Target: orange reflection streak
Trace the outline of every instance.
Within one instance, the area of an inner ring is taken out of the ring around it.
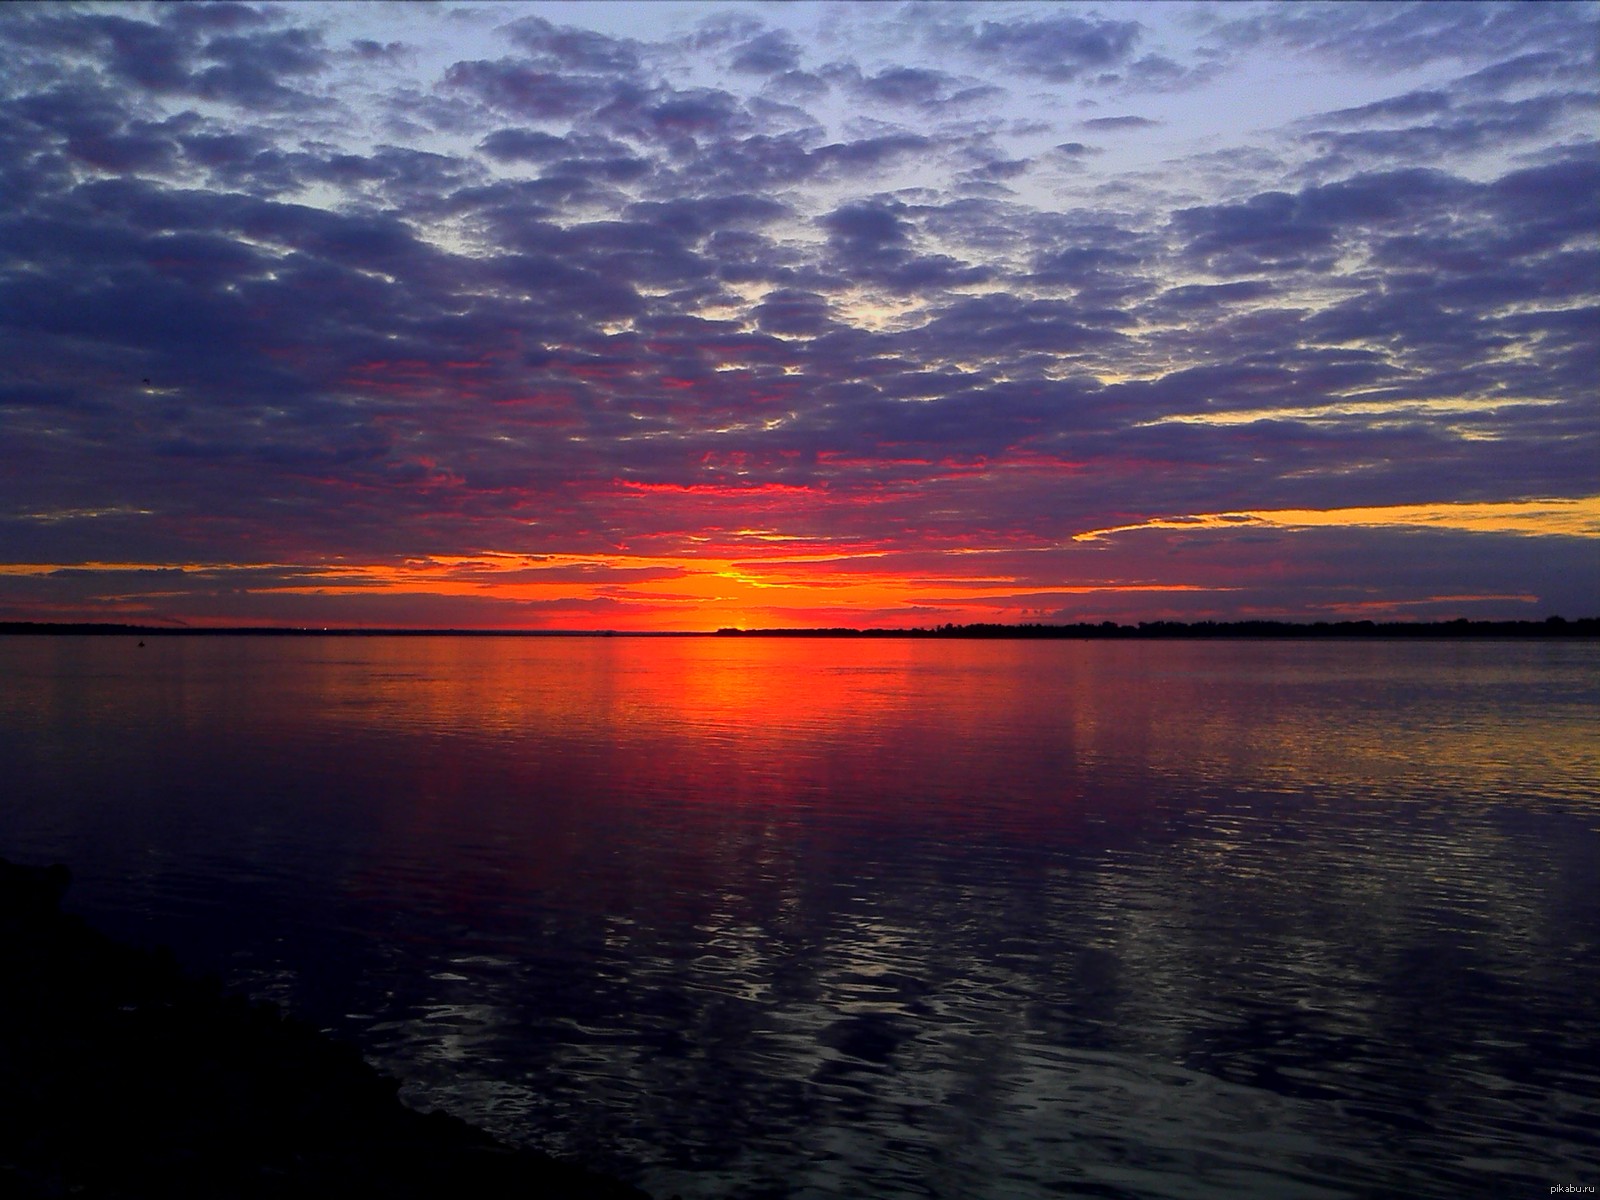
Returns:
[[[794,736],[810,739],[851,721],[884,721],[886,713],[918,703],[906,677],[917,656],[928,653],[909,641],[847,644],[827,639],[706,639],[649,641],[599,639],[519,640],[489,651],[476,639],[377,640],[326,652],[395,663],[392,673],[327,673],[318,711],[387,730],[471,728],[487,735],[532,739],[581,739],[587,730],[663,742],[714,739],[725,749],[747,740],[770,750],[773,742]],[[975,652],[961,647],[938,653],[959,655]],[[649,667],[630,670],[635,659]]]
[[[826,804],[831,775],[848,771],[851,795],[893,794],[909,757],[939,756],[964,743],[1014,736],[1020,745],[1050,745],[1064,797],[1081,775],[1101,764],[1137,759],[1155,773],[1272,793],[1357,794],[1399,774],[1421,773],[1460,795],[1560,794],[1594,812],[1592,781],[1600,756],[1577,711],[1557,720],[1539,706],[1510,713],[1500,705],[1468,705],[1444,722],[1435,712],[1408,717],[1399,731],[1385,705],[1296,703],[1264,708],[1252,683],[1218,686],[1218,665],[1230,651],[1210,644],[1109,644],[815,639],[394,639],[376,638],[354,644],[305,642],[295,653],[359,659],[377,670],[320,672],[312,712],[388,739],[412,731],[468,754],[491,744],[515,745],[538,772],[581,759],[622,791],[641,783],[694,806]],[[951,821],[1001,818],[1009,766],[995,757],[981,771],[960,754],[927,800],[960,799],[962,809],[941,816]],[[1275,670],[1303,697],[1351,683],[1335,648],[1290,646],[1271,650]],[[1483,698],[1518,672],[1484,653],[1455,660],[1462,687]],[[1374,688],[1404,687],[1415,668],[1401,654],[1372,669]],[[451,772],[440,774],[440,795],[449,795]]]
[[[314,710],[387,737],[409,730],[476,743],[564,747],[560,756],[529,752],[525,758],[542,773],[561,761],[583,762],[589,746],[604,756],[593,764],[620,790],[667,791],[694,807],[826,803],[833,774],[848,771],[851,794],[862,794],[862,772],[881,778],[881,790],[864,781],[867,794],[892,792],[907,755],[920,755],[970,736],[973,712],[1006,727],[1059,721],[1077,705],[1040,707],[1035,689],[1015,686],[1017,677],[983,667],[997,656],[1025,660],[1024,674],[1033,679],[1028,647],[892,640],[872,643],[831,639],[531,639],[490,645],[474,639],[375,639],[326,653],[356,657],[389,670],[328,672]],[[866,754],[844,732],[864,727],[879,730],[878,749]],[[949,777],[944,784],[963,793],[983,794],[988,784]],[[933,700],[921,689],[931,670],[941,689]],[[439,778],[440,795],[449,796],[450,772]],[[1115,729],[1114,722],[1093,720],[1089,728]]]

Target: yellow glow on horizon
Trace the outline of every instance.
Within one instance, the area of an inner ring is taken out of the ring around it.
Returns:
[[[882,549],[799,552],[769,559],[718,555],[538,554],[486,551],[470,555],[413,557],[396,563],[208,564],[11,564],[0,569],[9,574],[42,576],[66,569],[106,575],[95,596],[99,603],[138,604],[181,597],[185,589],[132,587],[115,577],[164,571],[259,598],[408,596],[434,599],[495,602],[494,623],[511,627],[677,631],[788,626],[912,624],[1020,620],[1019,596],[1050,608],[1069,597],[1102,593],[1168,593],[1236,590],[1183,583],[1097,581],[1044,583],[994,571],[966,577],[935,565],[913,570],[884,569]],[[526,605],[526,617],[517,620],[518,605]]]
[[[275,569],[286,570],[304,570],[305,566],[291,567],[286,564],[196,564],[129,562],[110,562],[94,560],[74,563],[0,563],[0,574],[23,577],[47,575],[58,572],[126,572],[175,571],[192,572]]]
[[[1515,501],[1246,510],[1157,517],[1079,533],[1065,544],[963,545],[904,556],[878,543],[792,535],[759,523],[687,537],[663,553],[613,548],[587,553],[532,553],[491,549],[453,555],[420,555],[384,562],[326,558],[286,563],[109,562],[0,564],[0,577],[77,577],[78,610],[86,619],[184,613],[183,596],[238,595],[268,623],[321,624],[329,618],[292,615],[326,611],[336,622],[370,627],[427,621],[471,627],[661,632],[740,627],[895,626],[1028,620],[1073,609],[1073,597],[1234,592],[1240,582],[1163,581],[1159,573],[1118,579],[1099,578],[1050,560],[1075,542],[1102,543],[1116,535],[1144,530],[1198,533],[1221,530],[1432,529],[1520,536],[1600,537],[1600,496]],[[229,623],[203,603],[196,624]],[[303,597],[287,607],[271,605],[276,597]],[[322,599],[348,611],[344,616],[319,606]],[[254,623],[242,614],[232,624]]]
[[[1300,421],[1358,416],[1388,417],[1398,422],[1421,416],[1483,415],[1510,408],[1558,406],[1562,401],[1532,398],[1369,400],[1353,398],[1307,407],[1285,406],[1256,408],[1214,412],[1172,414],[1137,423],[1134,427],[1143,428],[1171,424],[1226,426],[1248,425],[1261,421]]]
[[[1073,541],[1101,541],[1115,534],[1151,529],[1186,531],[1251,528],[1422,528],[1535,536],[1600,537],[1600,496],[1505,502],[1450,502],[1427,505],[1368,506],[1333,509],[1248,510],[1156,519],[1075,534]]]

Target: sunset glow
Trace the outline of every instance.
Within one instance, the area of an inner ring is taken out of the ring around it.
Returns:
[[[1600,160],[1594,135],[1599,10],[1593,5],[643,4],[439,6],[14,4],[0,21],[7,59],[0,323],[0,619],[194,625],[634,630],[1335,617],[1355,612],[1418,620],[1592,615],[1600,597]]]

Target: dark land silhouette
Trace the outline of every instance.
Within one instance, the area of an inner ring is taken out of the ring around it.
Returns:
[[[605,636],[646,637],[793,637],[1058,639],[1359,638],[1600,638],[1600,617],[1569,619],[1553,616],[1540,620],[1455,620],[1432,622],[1375,622],[1371,620],[1299,622],[1260,620],[1179,622],[1161,621],[1125,625],[1112,622],[1067,624],[1043,623],[1004,624],[984,623],[903,628],[721,628],[713,631],[649,632],[603,630],[542,630],[379,627],[337,628],[267,626],[202,627],[108,623],[0,622],[0,635],[245,636],[325,636],[582,637]]]
[[[483,1200],[650,1200],[642,1191],[531,1150],[511,1148],[444,1112],[418,1113],[397,1099],[398,1083],[365,1063],[357,1052],[272,1006],[225,993],[216,980],[189,978],[169,953],[120,945],[59,908],[70,874],[64,866],[21,867],[0,859],[0,1156],[0,1194],[25,1200],[71,1196],[99,1200],[260,1200],[377,1196],[402,1200],[459,1196]]]

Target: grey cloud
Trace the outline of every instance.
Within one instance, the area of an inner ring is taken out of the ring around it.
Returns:
[[[1138,91],[1171,92],[1195,87],[1209,80],[1222,71],[1220,63],[1204,61],[1194,66],[1186,66],[1164,55],[1148,53],[1129,64],[1122,73],[1127,88]]]
[[[644,311],[644,306],[636,291],[625,282],[608,278],[599,271],[569,263],[555,256],[528,253],[504,255],[484,272],[486,276],[546,306],[558,304],[567,312],[587,320],[615,320],[634,316]]]
[[[885,248],[902,246],[909,241],[909,228],[892,206],[881,204],[858,204],[841,207],[824,217],[822,223],[840,248],[852,254],[864,253],[870,256],[881,253]]]
[[[196,48],[194,39],[173,32],[169,27],[107,14],[97,14],[82,20],[80,27],[85,31],[102,37],[108,51],[108,68],[117,76],[154,92],[177,92],[191,89],[191,60]]]
[[[1328,56],[1339,63],[1368,70],[1374,64],[1406,69],[1444,59],[1472,62],[1494,55],[1515,56],[1561,44],[1566,54],[1594,55],[1593,20],[1584,6],[1561,4],[1535,5],[1478,3],[1454,0],[1440,3],[1403,3],[1359,6],[1311,4],[1267,7],[1236,18],[1224,17],[1213,32],[1219,44],[1231,47],[1276,43]]]
[[[669,87],[646,87],[629,83],[616,86],[610,99],[593,113],[593,119],[611,133],[646,143],[681,161],[691,161],[709,149],[725,148],[739,137],[754,133],[761,126],[748,108],[728,92],[713,88],[677,89]]]
[[[405,223],[390,216],[345,216],[308,206],[270,202],[259,202],[236,207],[237,230],[254,239],[265,240],[331,260],[363,268],[384,270],[429,253]]]
[[[163,174],[172,172],[178,164],[177,146],[170,135],[145,123],[136,123],[117,131],[94,132],[82,130],[67,139],[66,150],[77,161],[102,171]]]
[[[1017,355],[1040,354],[1049,356],[1072,354],[1124,340],[1121,331],[1106,326],[1105,314],[1090,314],[1083,306],[1060,300],[1028,300],[997,292],[982,295],[957,297],[945,304],[927,324],[900,339],[903,343],[914,347],[918,356],[929,361],[965,360],[1011,362]]]
[[[75,390],[60,384],[38,385],[40,384],[0,384],[0,407],[28,408],[76,407],[83,399]]]
[[[790,70],[774,77],[768,81],[766,90],[769,95],[783,97],[796,102],[812,102],[826,96],[831,89],[829,82],[820,75],[800,70]]]
[[[544,162],[570,154],[571,145],[567,138],[537,130],[506,128],[491,133],[480,142],[480,149],[499,161],[523,161]]]
[[[1123,115],[1110,117],[1091,118],[1078,122],[1081,127],[1103,131],[1146,128],[1158,125],[1159,121],[1135,115]]]
[[[266,13],[247,4],[226,2],[212,3],[178,4],[162,10],[163,23],[175,28],[190,30],[233,32],[242,29],[257,28],[271,22],[271,18]]]
[[[1028,277],[1032,282],[1049,286],[1089,287],[1106,279],[1109,273],[1136,271],[1144,262],[1140,254],[1124,246],[1094,244],[1062,247],[1038,255]]]
[[[1262,300],[1279,293],[1279,289],[1270,282],[1262,280],[1241,280],[1235,282],[1211,285],[1185,285],[1165,290],[1151,302],[1150,309],[1178,316],[1216,309],[1224,305]]]
[[[1011,179],[1025,174],[1032,165],[1031,159],[988,160],[972,170],[969,174],[975,178],[1002,179]]]
[[[495,108],[532,119],[572,118],[595,110],[612,97],[612,87],[602,78],[535,69],[513,59],[504,58],[495,61],[479,60],[457,62],[445,74],[446,85],[468,92]]]
[[[1557,161],[1510,172],[1489,185],[1486,193],[1496,215],[1503,221],[1517,223],[1501,243],[1522,252],[1558,245],[1565,240],[1593,232],[1594,214],[1600,206],[1600,146],[1592,143]]]
[[[943,72],[926,68],[893,67],[885,69],[876,75],[863,78],[860,83],[861,90],[877,99],[898,104],[925,104],[936,101],[948,93],[951,78]]]
[[[763,225],[787,216],[791,211],[787,205],[767,197],[744,193],[731,195],[667,201],[650,201],[633,204],[623,211],[626,217],[662,227],[682,236],[702,238],[716,232]]]
[[[794,252],[782,250],[766,237],[747,230],[718,230],[707,241],[704,251],[715,267],[718,278],[728,284],[794,282]]]
[[[985,9],[960,10],[962,16],[947,16],[942,9],[919,14],[926,38],[937,48],[968,55],[1001,68],[1054,81],[1069,81],[1128,61],[1139,41],[1142,32],[1137,22],[1112,20],[1095,13],[1084,15],[1062,12],[1011,20],[984,19],[968,24],[966,12],[985,13]]]
[[[372,39],[354,39],[350,44],[352,50],[358,58],[370,62],[399,63],[411,57],[412,51],[405,43],[394,41],[380,43]]]
[[[791,36],[782,31],[771,30],[763,33],[738,46],[730,61],[731,68],[738,72],[762,75],[775,75],[795,70],[800,64],[799,47]]]
[[[930,108],[946,103],[956,94],[967,96],[975,94],[961,89],[960,81],[945,72],[934,69],[913,67],[889,67],[874,75],[859,78],[855,85],[863,95],[875,101],[897,105]],[[989,89],[979,89],[976,94],[989,94]]]
[[[820,167],[808,146],[810,138],[801,132],[776,135],[758,133],[723,144],[712,143],[704,148],[682,167],[694,190],[733,191],[758,191],[791,186],[815,175]]]
[[[508,24],[502,30],[532,59],[554,70],[623,75],[637,71],[640,65],[640,48],[637,42],[577,28],[558,26],[539,16],[529,16]]]
[[[892,133],[841,143],[833,143],[814,150],[808,156],[809,161],[822,168],[841,168],[851,170],[872,170],[886,165],[900,158],[929,150],[936,144],[933,139],[922,135],[905,133]]]
[[[197,164],[214,169],[234,169],[259,158],[276,152],[275,146],[261,134],[250,132],[213,132],[201,131],[182,136],[179,140],[187,156]]]
[[[863,274],[863,278],[902,293],[924,293],[941,292],[947,289],[989,283],[995,279],[997,271],[986,265],[974,265],[945,254],[923,254],[908,257],[890,268],[871,270]]]
[[[269,268],[269,260],[251,246],[213,233],[180,232],[160,234],[150,238],[143,248],[144,257],[156,270],[208,291],[221,287],[227,283],[259,275]]]
[[[1514,101],[1488,100],[1441,110],[1448,115],[1422,124],[1346,131],[1312,128],[1303,135],[1305,140],[1328,155],[1356,163],[1377,159],[1404,161],[1435,159],[1489,147],[1497,148],[1550,133],[1562,120],[1600,108],[1600,93],[1574,92],[1531,97]],[[1368,118],[1351,119],[1357,125]],[[1346,114],[1331,114],[1335,120]]]
[[[242,105],[299,108],[309,102],[292,81],[325,70],[330,60],[316,31],[300,28],[265,30],[263,15],[243,6],[173,5],[156,10],[158,21],[139,20],[108,12],[68,10],[43,26],[59,45],[100,52],[111,75],[156,94],[183,94]]]
[[[928,151],[938,144],[934,139],[917,134],[889,134],[814,147],[811,131],[799,131],[776,135],[756,133],[743,138],[705,144],[681,168],[686,179],[695,189],[718,192],[759,191],[816,180],[844,180],[871,175],[909,157]]]
[[[1480,69],[1462,78],[1454,87],[1468,96],[1498,96],[1527,84],[1548,88],[1555,85],[1575,87],[1591,84],[1594,53],[1592,47],[1588,55],[1541,51],[1525,53]]]
[[[847,275],[901,292],[913,292],[984,282],[994,275],[989,267],[972,267],[949,255],[917,253],[914,248],[914,226],[904,218],[901,206],[883,201],[842,206],[822,218],[821,223],[828,232],[830,244],[842,277]]]
[[[397,207],[402,207],[406,198],[419,193],[429,195],[456,188],[483,175],[478,164],[447,155],[381,144],[370,154],[296,155],[292,160],[295,169],[303,179],[318,180],[350,187],[373,184],[382,184]]]
[[[766,28],[762,21],[750,13],[730,7],[715,8],[711,14],[698,21],[693,31],[685,40],[686,46],[694,53],[713,52],[748,41],[761,35]]]
[[[1304,268],[1332,265],[1337,230],[1327,221],[1307,212],[1296,196],[1284,192],[1262,193],[1243,203],[1182,209],[1172,215],[1175,227],[1186,238],[1188,255],[1217,274],[1244,273],[1265,269]]]
[[[1352,108],[1337,110],[1319,116],[1316,121],[1341,124],[1359,124],[1397,118],[1410,119],[1433,116],[1448,109],[1452,105],[1448,94],[1439,90],[1411,92]]]
[[[650,122],[659,130],[676,133],[728,135],[748,131],[753,125],[740,103],[728,93],[712,89],[701,89],[691,93],[678,93],[667,97],[646,109]]]
[[[1450,208],[1466,199],[1469,189],[1460,179],[1443,172],[1421,168],[1359,174],[1335,183],[1306,189],[1298,197],[1299,207],[1307,221],[1344,224],[1359,223],[1367,224],[1392,222]]]
[[[125,137],[131,123],[124,108],[105,89],[80,85],[58,87],[51,90],[18,97],[6,105],[12,116],[28,122],[41,136],[61,138],[67,147],[100,141],[113,141]],[[139,123],[147,130],[152,127],[147,123]]]
[[[306,29],[292,28],[278,31],[220,35],[206,42],[200,56],[221,64],[224,68],[238,70],[247,67],[273,76],[317,73],[326,69],[330,62],[320,34]]]

